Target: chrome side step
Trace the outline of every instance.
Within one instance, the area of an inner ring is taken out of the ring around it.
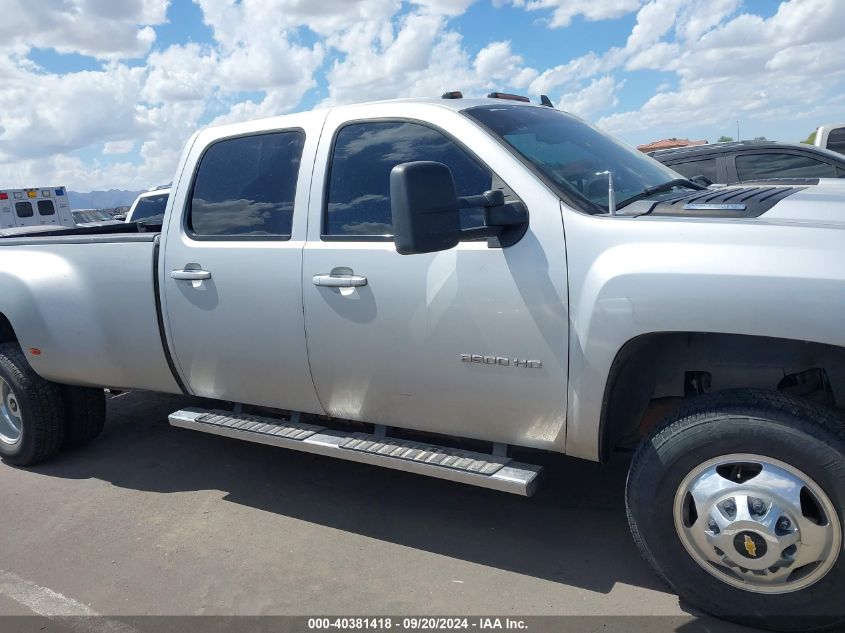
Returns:
[[[534,491],[541,467],[517,462],[507,457],[450,448],[363,433],[338,431],[312,424],[283,421],[260,416],[235,413],[228,411],[187,408],[170,414],[169,421],[174,426],[265,444],[345,459],[415,473],[526,496],[530,496]]]

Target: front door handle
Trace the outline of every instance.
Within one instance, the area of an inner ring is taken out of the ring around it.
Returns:
[[[210,279],[212,276],[211,272],[199,269],[183,269],[179,270],[173,270],[170,275],[172,279],[179,280],[197,281]]]
[[[366,286],[368,282],[366,277],[355,275],[343,275],[319,274],[313,276],[313,284],[316,286],[342,288]]]

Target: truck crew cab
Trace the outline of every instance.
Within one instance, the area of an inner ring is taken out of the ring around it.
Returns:
[[[0,451],[9,464],[30,465],[96,437],[104,424],[103,387],[190,394],[219,401],[214,409],[188,408],[169,415],[174,426],[409,471],[523,495],[532,493],[541,468],[512,458],[511,447],[529,447],[598,461],[633,450],[626,500],[632,533],[646,559],[686,601],[720,616],[786,630],[832,627],[844,622],[845,405],[845,268],[845,185],[827,180],[815,186],[743,186],[705,189],[565,112],[496,97],[484,99],[405,100],[346,106],[202,130],[185,145],[160,226],[131,223],[96,234],[81,230],[0,239]]]

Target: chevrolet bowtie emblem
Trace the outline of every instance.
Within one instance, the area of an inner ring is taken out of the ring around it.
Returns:
[[[744,538],[744,546],[749,556],[753,558],[756,557],[756,545],[754,541],[750,536],[746,534]]]

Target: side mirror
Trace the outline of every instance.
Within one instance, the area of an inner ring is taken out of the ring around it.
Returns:
[[[455,247],[459,243],[461,234],[458,198],[450,169],[445,164],[429,161],[417,161],[398,165],[393,168],[390,175],[391,212],[395,245],[398,253],[404,255],[442,251]]]

